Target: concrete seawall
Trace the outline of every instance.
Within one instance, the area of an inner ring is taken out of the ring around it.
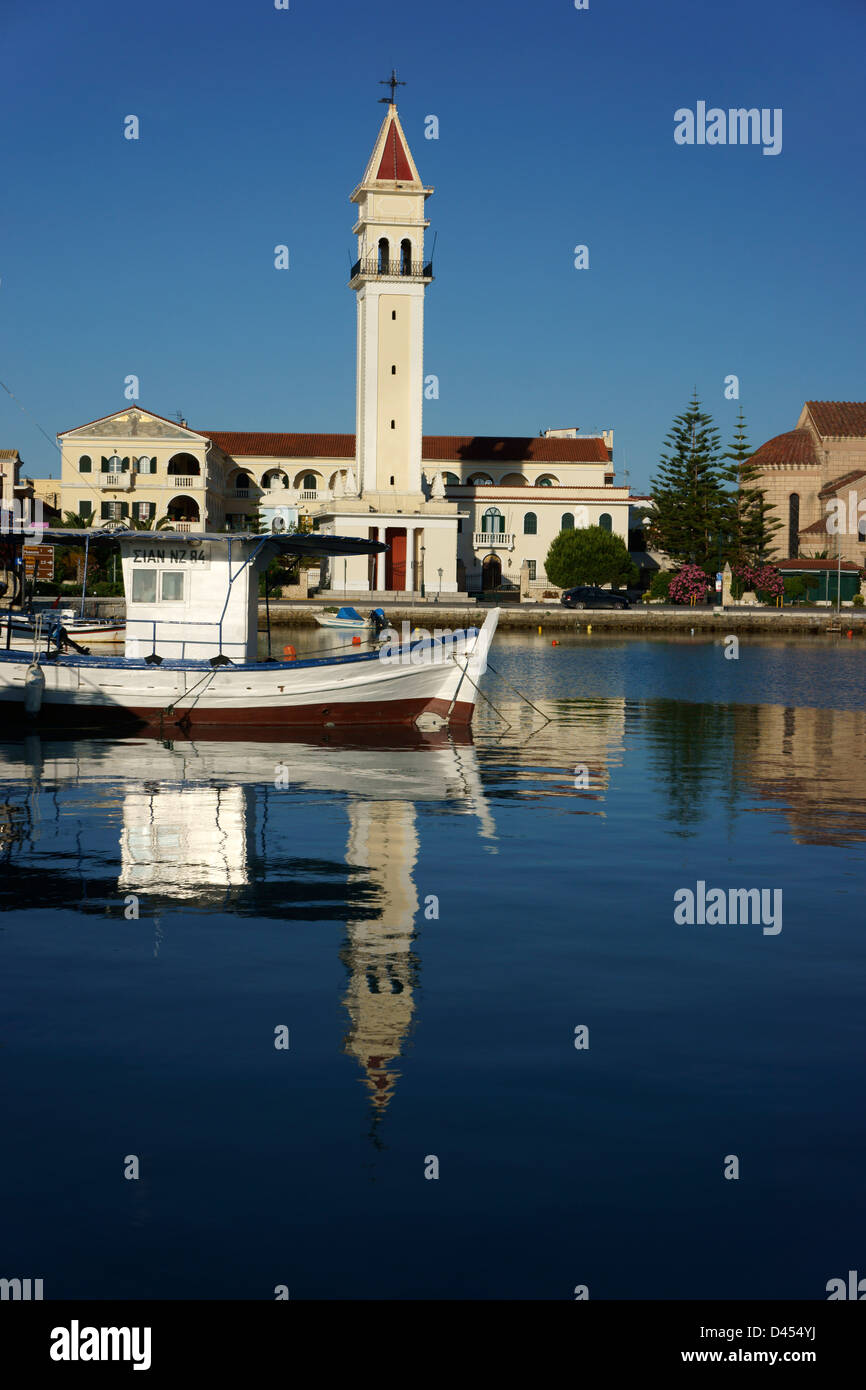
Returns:
[[[681,608],[638,605],[629,610],[568,610],[559,605],[513,605],[501,606],[500,630],[535,631],[539,625],[551,631],[585,631],[590,623],[594,632],[611,632],[631,635],[699,632],[720,634],[732,633],[817,635],[828,632],[852,630],[855,637],[866,637],[866,611],[843,607],[838,617],[834,608],[727,608],[723,614],[715,614],[711,607]],[[390,625],[398,626],[404,621],[431,631],[436,627],[452,629],[469,625],[480,626],[488,609],[486,605],[417,603],[409,605],[389,604],[385,609]],[[271,625],[315,626],[315,613],[322,611],[322,603],[274,601],[270,604]],[[125,605],[121,599],[87,599],[86,616],[122,616]],[[259,626],[265,625],[265,604],[259,603]],[[71,600],[68,606],[78,608],[80,601]]]

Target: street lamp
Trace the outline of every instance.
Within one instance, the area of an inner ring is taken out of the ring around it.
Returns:
[[[421,577],[420,596],[423,601],[425,598],[425,554],[426,548],[423,542],[420,547],[421,561]]]
[[[438,570],[439,588],[437,596],[437,603],[441,598],[441,588],[443,573],[443,568],[439,567]]]

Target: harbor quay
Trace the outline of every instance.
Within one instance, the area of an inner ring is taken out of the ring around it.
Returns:
[[[541,626],[544,630],[570,632],[586,631],[640,635],[707,633],[746,633],[765,636],[788,635],[853,634],[854,639],[866,637],[866,611],[844,606],[839,614],[835,607],[781,608],[730,605],[721,611],[710,605],[692,607],[635,604],[629,610],[607,609],[575,611],[558,604],[503,605],[500,609],[499,630],[531,632]],[[444,603],[432,601],[388,604],[384,609],[389,625],[394,627],[405,621],[420,629],[458,629],[481,625],[488,607],[483,603]],[[316,626],[316,615],[326,607],[324,603],[271,600],[269,605],[271,626]],[[85,617],[121,617],[125,606],[122,599],[89,599],[85,599]],[[263,599],[259,605],[259,626],[266,626],[267,610]]]

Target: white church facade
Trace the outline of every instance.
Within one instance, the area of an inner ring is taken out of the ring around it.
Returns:
[[[135,405],[57,435],[62,454],[62,508],[97,526],[159,522],[164,516],[180,531],[248,530],[251,526],[314,526],[325,532],[385,541],[389,550],[375,557],[351,557],[322,579],[325,592],[433,595],[519,586],[538,593],[545,588],[544,559],[553,537],[569,526],[603,524],[628,542],[629,488],[614,486],[611,431],[580,436],[575,428],[522,437],[423,435],[425,293],[434,276],[425,251],[426,201],[433,192],[420,178],[395,105],[391,100],[361,182],[350,197],[356,208],[357,257],[349,282],[356,298],[357,332],[356,433],[318,434],[193,429]]]

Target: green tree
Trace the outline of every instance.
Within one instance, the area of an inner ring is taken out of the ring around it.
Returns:
[[[775,535],[783,526],[767,502],[764,489],[759,484],[760,468],[750,462],[753,453],[747,439],[744,416],[741,408],[738,415],[732,446],[722,457],[730,462],[725,471],[726,481],[733,485],[734,490],[730,495],[728,529],[739,559],[754,565],[764,564],[774,555],[776,550]]]
[[[699,399],[695,394],[686,411],[676,418],[666,439],[659,470],[651,484],[654,505],[649,528],[649,543],[680,564],[691,562],[706,570],[715,570],[718,561],[719,537],[727,537],[730,525],[730,498],[724,487],[725,472],[720,451],[720,439],[711,416],[702,411]],[[723,538],[722,559],[731,558],[729,540]]]
[[[585,528],[563,530],[552,542],[545,560],[545,570],[550,581],[562,589],[581,584],[597,585],[636,582],[637,571],[621,538],[598,525]]]

